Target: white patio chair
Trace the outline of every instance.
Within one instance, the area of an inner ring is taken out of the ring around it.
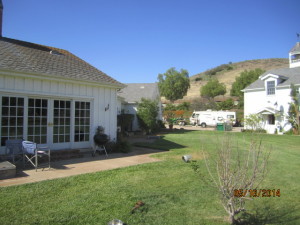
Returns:
[[[44,157],[48,157],[48,166],[49,170],[51,168],[50,164],[51,158],[51,152],[49,147],[45,146],[41,146],[37,147],[37,144],[33,142],[27,141],[23,141],[22,144],[24,156],[24,167],[26,163],[29,163],[33,165],[37,171],[39,165],[38,158]]]

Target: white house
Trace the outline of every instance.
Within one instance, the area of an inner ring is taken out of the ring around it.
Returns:
[[[106,132],[112,139],[116,139],[117,123],[117,90],[125,86],[71,53],[65,50],[33,43],[2,37],[2,5],[0,0],[0,114],[1,118],[0,123],[0,135],[1,139],[0,154],[4,149],[6,139],[17,139],[21,138],[41,144],[47,144],[53,149],[66,149],[90,147],[93,141],[93,137],[96,127],[100,125],[104,127]]]
[[[275,130],[281,128],[285,131],[291,130],[291,125],[288,121],[288,110],[291,102],[291,98],[290,94],[291,90],[291,83],[300,90],[300,44],[298,41],[289,53],[289,61],[290,65],[289,68],[285,68],[272,70],[266,72],[259,77],[260,78],[244,89],[244,113],[245,117],[251,114],[261,114],[263,119],[262,129],[266,129],[268,133],[275,133]]]
[[[160,99],[160,95],[157,83],[127,83],[125,88],[119,91],[118,96],[122,98],[122,112],[126,114],[133,114],[134,116],[133,123],[132,121],[131,131],[136,131],[140,129],[138,122],[137,115],[136,117],[137,111],[138,103],[140,103],[142,98],[144,98],[152,100],[157,100],[159,110],[157,119],[162,120],[162,107]],[[121,101],[119,104],[121,105]]]

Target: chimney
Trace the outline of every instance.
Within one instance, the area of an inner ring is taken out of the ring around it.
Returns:
[[[2,25],[3,11],[3,7],[2,0],[0,0],[0,39],[2,36]]]

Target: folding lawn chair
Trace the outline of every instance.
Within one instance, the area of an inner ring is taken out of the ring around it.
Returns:
[[[22,139],[13,139],[15,140],[10,139],[8,140],[6,140],[5,144],[6,148],[5,149],[5,153],[6,159],[10,161],[10,159],[12,163],[15,164],[19,161],[22,161],[23,159]]]
[[[41,147],[37,147],[37,144],[33,142],[28,141],[24,141],[22,142],[24,157],[24,167],[26,163],[29,163],[33,165],[37,172],[38,164],[38,158],[45,157],[43,156],[48,157],[48,167],[50,170],[50,159],[51,161],[50,153],[50,149],[46,146]]]

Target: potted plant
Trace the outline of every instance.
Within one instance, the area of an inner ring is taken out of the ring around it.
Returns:
[[[105,144],[109,141],[109,137],[108,135],[104,133],[104,127],[100,126],[99,125],[96,129],[96,130],[93,140],[94,138],[94,141],[95,145],[100,147],[101,146]]]
[[[169,125],[169,129],[173,129],[173,126],[175,122],[176,124],[176,119],[174,118],[168,118],[167,121]]]
[[[175,111],[169,110],[167,111],[165,111],[164,114],[165,119],[167,122],[169,126],[169,129],[172,129],[174,124],[176,121],[175,117],[174,119],[175,115]]]

